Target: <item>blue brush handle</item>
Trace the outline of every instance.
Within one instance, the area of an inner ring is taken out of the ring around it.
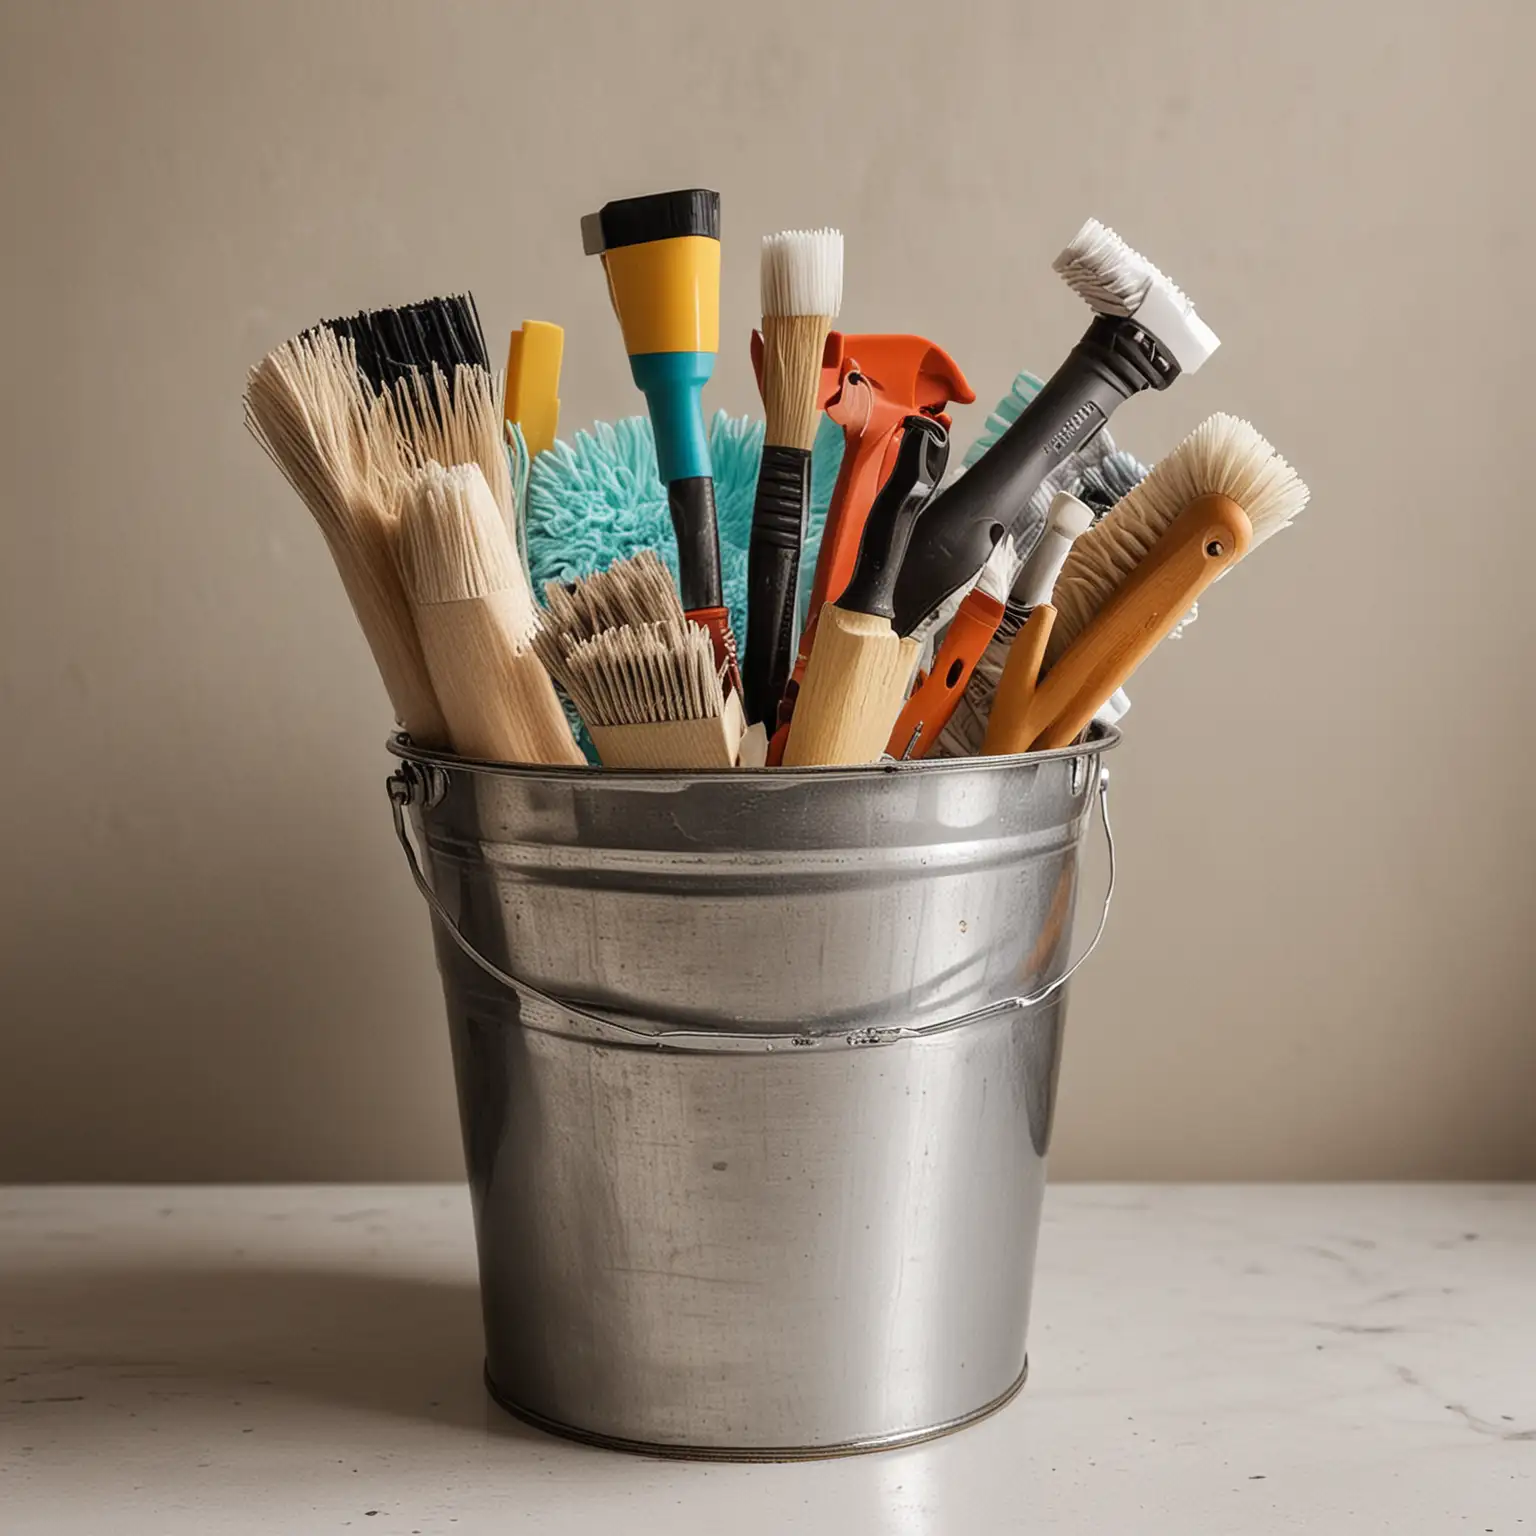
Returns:
[[[645,395],[654,432],[660,480],[666,485],[678,480],[711,477],[712,469],[701,401],[703,388],[712,375],[716,354],[702,352],[646,353],[630,357],[632,378]]]

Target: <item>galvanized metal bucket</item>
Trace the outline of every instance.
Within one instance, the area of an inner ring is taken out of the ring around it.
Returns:
[[[488,766],[391,742],[402,764],[388,782],[397,832],[435,921],[477,1232],[490,1392],[514,1414],[557,1432],[620,1448],[706,1458],[771,1459],[823,1456],[904,1444],[957,1428],[1001,1406],[1023,1385],[1031,1284],[1061,1039],[1079,850],[1095,799],[1110,837],[1102,753],[1119,739],[1111,730],[1076,748],[1020,757],[698,776]]]

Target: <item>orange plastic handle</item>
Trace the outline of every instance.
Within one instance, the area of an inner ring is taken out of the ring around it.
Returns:
[[[947,630],[931,670],[906,703],[889,740],[887,750],[893,756],[925,757],[947,724],[967,686],[975,668],[993,638],[1004,614],[1004,602],[974,588],[967,596]]]

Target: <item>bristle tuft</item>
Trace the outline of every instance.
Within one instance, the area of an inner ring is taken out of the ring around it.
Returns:
[[[1024,563],[1018,554],[1015,541],[1011,535],[1006,535],[994,547],[981,571],[976,587],[985,594],[999,601],[1005,601],[1012,586]]]
[[[418,607],[481,597],[509,591],[516,602],[512,628],[519,642],[530,637],[535,622],[532,602],[500,511],[478,463],[443,465],[429,461],[407,484],[400,505],[399,556],[404,582]]]
[[[323,326],[354,343],[357,368],[376,390],[386,391],[415,371],[430,373],[435,367],[451,378],[460,366],[490,369],[485,340],[472,296],[468,293],[438,297],[402,306],[360,311],[353,315],[323,322]]]
[[[1134,315],[1154,281],[1160,281],[1187,304],[1187,300],[1156,266],[1099,220],[1090,217],[1053,263],[1053,268],[1096,313],[1125,316]]]
[[[763,237],[761,263],[761,294],[763,316],[836,316],[841,304],[843,268],[843,236],[838,229],[826,228],[814,230],[790,230]]]
[[[1248,421],[1219,412],[1200,424],[1095,526],[1076,541],[1058,579],[1051,601],[1058,611],[1044,663],[1048,669],[1146,555],[1163,532],[1189,504],[1203,495],[1220,494],[1241,505],[1252,526],[1254,548],[1290,524],[1306,505],[1309,490],[1293,469]]]
[[[567,644],[556,662],[547,663],[591,729],[717,718],[724,713],[724,694],[709,632],[704,626],[685,621],[612,626],[573,644]]]

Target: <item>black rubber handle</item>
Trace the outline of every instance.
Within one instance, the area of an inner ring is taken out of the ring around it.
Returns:
[[[922,415],[910,415],[904,418],[896,462],[873,502],[864,527],[854,571],[836,605],[845,610],[890,618],[898,579],[914,530],[929,508],[938,504],[933,495],[947,464],[950,438],[941,423]]]
[[[1013,531],[1027,513],[1030,499],[1048,474],[1091,439],[1106,423],[1117,405],[1144,389],[1165,388],[1180,371],[1169,353],[1131,318],[1099,316],[1038,395],[996,443],[957,481],[936,498],[915,532],[895,590],[894,627],[899,634],[909,634],[947,598],[977,574],[1000,538]]]
[[[746,648],[742,668],[744,701],[750,722],[773,721],[798,647],[798,573],[809,507],[811,454],[808,450],[778,445],[765,445],[756,488],[748,553],[748,604]]]
[[[668,486],[668,503],[678,547],[679,591],[685,611],[723,607],[719,546],[713,478],[706,476],[674,479]]]

